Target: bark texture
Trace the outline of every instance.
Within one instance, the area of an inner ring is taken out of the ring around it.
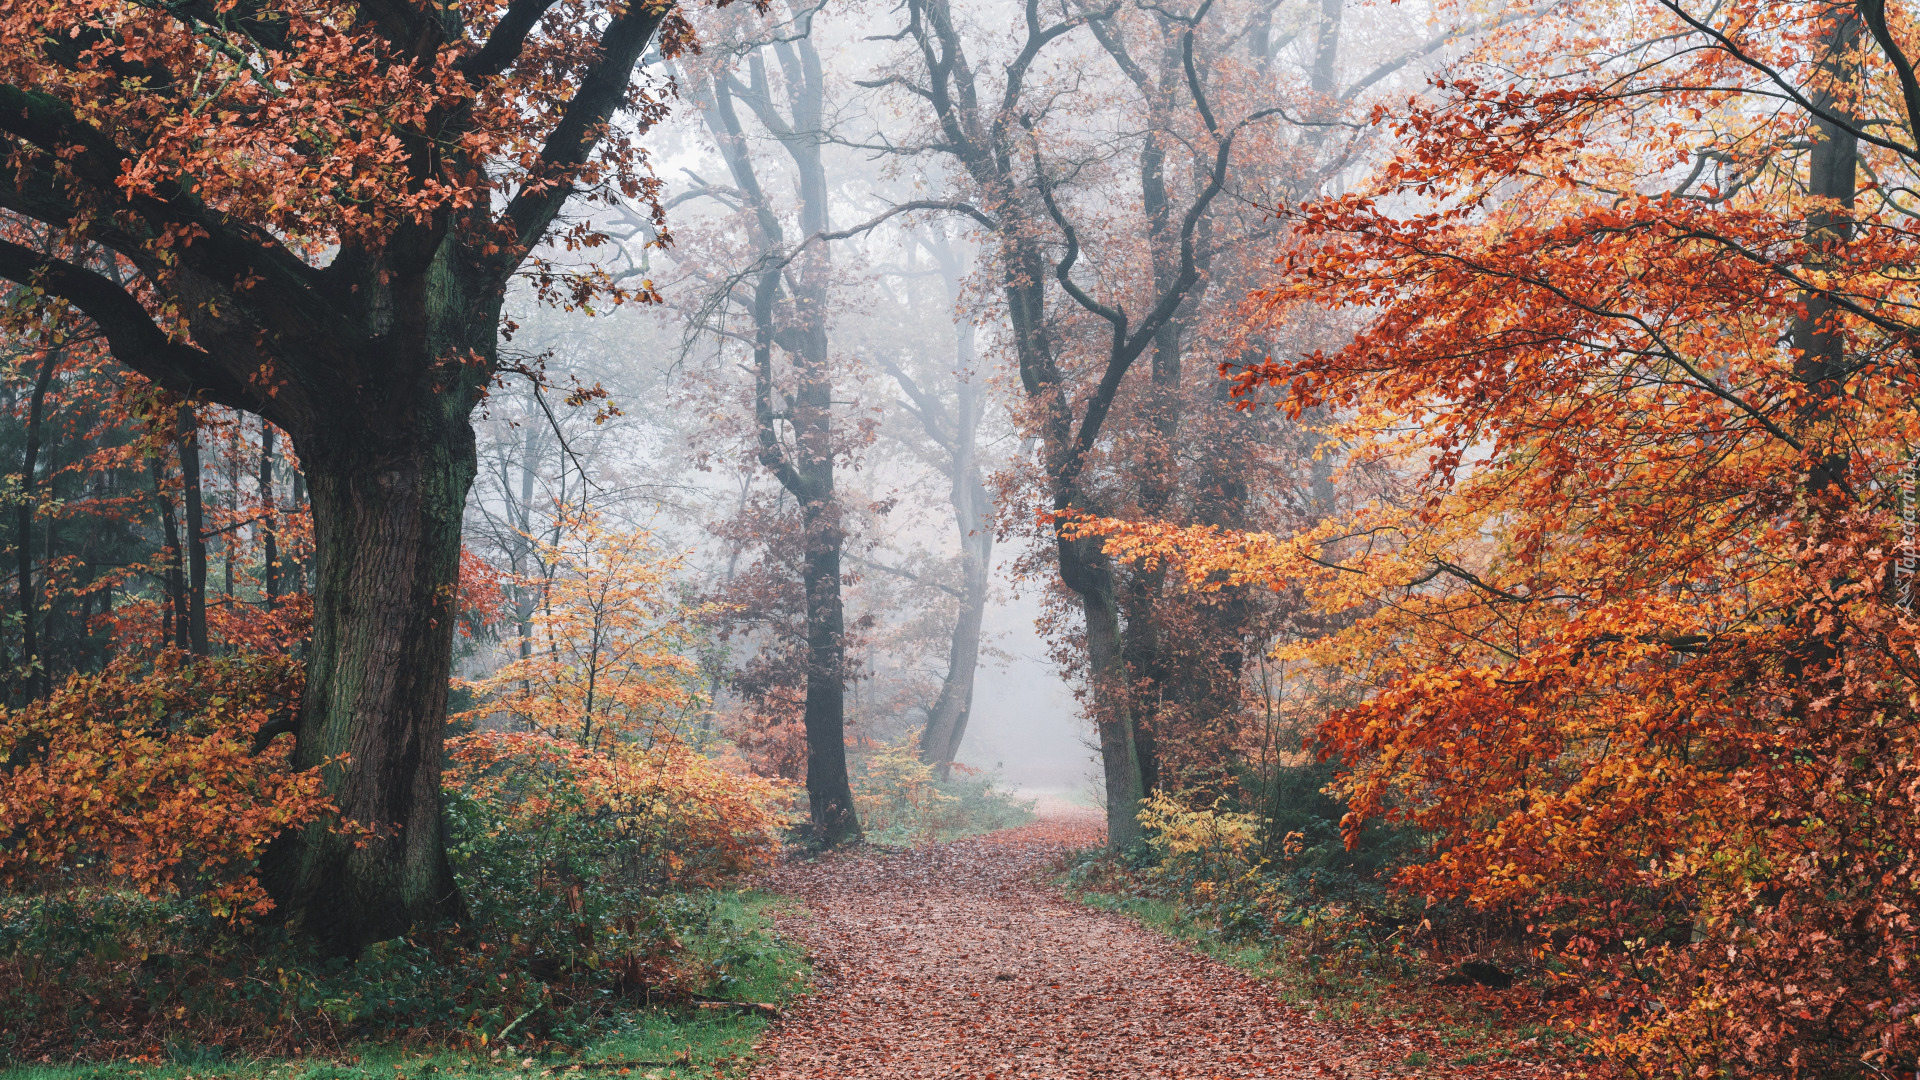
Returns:
[[[523,184],[496,207],[446,205],[377,235],[343,235],[324,267],[282,244],[272,229],[202,205],[188,177],[164,183],[161,198],[128,199],[117,182],[137,154],[54,97],[0,84],[0,132],[30,150],[8,159],[15,175],[0,187],[0,208],[65,229],[84,218],[80,205],[122,208],[89,237],[137,269],[139,285],[21,244],[0,239],[0,276],[64,300],[96,325],[117,359],[191,403],[211,401],[257,414],[285,431],[302,461],[317,537],[316,595],[307,693],[297,727],[296,765],[324,767],[326,793],[367,838],[359,845],[323,823],[275,841],[260,870],[278,910],[338,955],[461,911],[444,849],[440,784],[462,509],[476,463],[469,415],[497,368],[497,326],[506,285],[555,220],[626,98],[635,66],[674,6],[614,5],[592,29],[598,45],[564,90]],[[455,71],[479,94],[497,80],[547,78],[543,50],[528,47],[548,3],[516,4],[474,49],[454,9],[413,1],[371,5],[364,24],[398,65],[433,66],[455,53]],[[394,138],[410,165],[407,196],[424,196],[436,185],[486,176],[502,163],[472,156],[474,114],[457,100]],[[268,21],[238,20],[229,26],[265,55],[291,47]],[[156,324],[142,298],[150,292],[185,320],[188,338]],[[203,649],[205,615],[189,611],[176,630]],[[171,583],[176,596],[204,589],[203,548],[188,583]],[[174,5],[164,16],[196,20],[192,5]],[[189,245],[153,241],[165,235],[193,236]],[[188,548],[199,545],[197,524],[189,522]]]
[[[314,599],[315,625],[307,695],[299,733],[298,765],[328,767],[329,789],[344,817],[370,830],[362,845],[319,823],[297,842],[276,846],[264,868],[269,886],[290,909],[304,912],[308,931],[344,950],[403,932],[425,914],[454,915],[461,910],[445,851],[439,786],[454,616],[451,584],[457,581],[461,512],[475,469],[473,436],[463,417],[441,416],[427,431],[341,432],[302,449],[313,499],[319,578]]]

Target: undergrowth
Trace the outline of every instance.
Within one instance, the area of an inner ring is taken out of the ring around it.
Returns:
[[[783,901],[762,893],[714,892],[686,899],[702,913],[697,924],[684,924],[681,942],[709,975],[696,993],[676,1001],[648,1004],[611,1002],[591,1023],[574,1028],[574,1040],[505,1036],[454,1048],[425,1038],[392,1020],[426,1006],[437,991],[432,966],[421,946],[395,943],[315,984],[317,1014],[336,1020],[299,1025],[304,1041],[278,1047],[239,1037],[225,1043],[179,1038],[116,1061],[22,1065],[0,1070],[0,1080],[448,1080],[471,1076],[495,1078],[560,1075],[680,1078],[743,1075],[753,1047],[769,1019],[764,1010],[734,1007],[733,1003],[759,1003],[778,1007],[806,989],[810,972],[801,952],[772,933],[769,918]],[[401,985],[424,978],[403,1001]],[[366,1016],[346,1019],[354,1008],[368,1008]]]
[[[463,904],[460,914],[343,956],[329,952],[295,920],[278,921],[252,872],[267,836],[315,811],[283,760],[246,751],[270,707],[296,693],[298,673],[269,660],[181,661],[71,678],[54,699],[0,715],[0,753],[19,763],[0,774],[0,916],[0,1062],[112,1061],[193,1064],[273,1056],[353,1055],[361,1044],[390,1044],[410,1052],[473,1050],[521,1055],[573,1053],[625,1032],[637,1011],[656,1006],[690,1007],[749,988],[771,994],[761,967],[773,948],[732,891],[739,876],[773,861],[788,819],[781,785],[727,772],[662,731],[598,749],[544,735],[470,731],[453,737],[443,784],[450,866]],[[128,738],[98,739],[102,725]]]
[[[947,778],[939,778],[933,768],[921,762],[913,746],[897,746],[878,749],[854,759],[850,777],[857,810],[868,842],[881,845],[922,845],[1024,825],[1034,819],[1033,802],[1020,800],[998,786],[997,777],[956,763]]]
[[[1316,1019],[1361,1024],[1407,1036],[1422,1048],[1405,1063],[1409,1069],[1471,1067],[1518,1056],[1564,1060],[1582,1055],[1585,1044],[1578,1032],[1550,1022],[1547,1003],[1566,993],[1559,972],[1534,964],[1517,942],[1455,913],[1402,896],[1387,886],[1396,837],[1371,838],[1376,848],[1345,849],[1332,822],[1294,807],[1277,836],[1271,806],[1262,814],[1234,811],[1221,803],[1195,810],[1156,795],[1141,813],[1149,839],[1122,853],[1084,852],[1069,861],[1061,882],[1071,900],[1123,914],[1264,981],[1280,998]]]

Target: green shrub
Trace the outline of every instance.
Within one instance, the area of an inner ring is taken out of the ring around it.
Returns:
[[[868,840],[877,843],[930,843],[1024,824],[1033,818],[1032,802],[1021,802],[995,786],[995,777],[955,764],[948,779],[940,780],[932,767],[922,763],[910,745],[881,748],[854,759],[850,775],[857,812]]]

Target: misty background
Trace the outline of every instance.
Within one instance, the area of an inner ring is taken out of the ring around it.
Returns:
[[[687,557],[676,584],[687,601],[725,606],[701,658],[706,728],[741,742],[760,767],[779,772],[778,732],[797,724],[798,502],[766,462],[770,442],[791,457],[806,440],[795,409],[809,378],[826,385],[847,625],[846,726],[853,751],[919,739],[946,685],[966,586],[950,453],[927,418],[930,409],[972,410],[971,455],[990,500],[991,568],[958,761],[1022,790],[1097,801],[1098,751],[1089,709],[1084,628],[1037,521],[1051,490],[1041,416],[1008,320],[1007,258],[1016,213],[1059,280],[1046,286],[1044,330],[1074,410],[1098,394],[1105,317],[1064,290],[1070,281],[1135,318],[1169,296],[1171,227],[1191,217],[1195,267],[1151,353],[1122,377],[1075,503],[1120,517],[1174,518],[1289,532],[1331,511],[1330,459],[1312,422],[1232,408],[1218,366],[1337,343],[1344,325],[1321,317],[1252,326],[1244,304],[1286,239],[1274,210],[1331,191],[1379,155],[1373,130],[1349,120],[1367,102],[1416,88],[1478,24],[1447,8],[1313,0],[1204,3],[1183,14],[1143,4],[912,3],[696,8],[699,54],[641,62],[652,91],[674,102],[667,121],[639,136],[650,152],[661,216],[641,197],[584,212],[575,225],[613,238],[598,248],[549,247],[554,267],[607,275],[631,300],[593,313],[528,283],[510,302],[509,374],[478,413],[483,465],[468,506],[467,548],[508,577],[509,618],[466,644],[459,670],[480,676],[528,647],[540,573],[538,544],[568,507],[651,532],[658,551]],[[1228,624],[1196,635],[1238,685],[1204,722],[1272,726],[1282,692],[1252,672],[1257,658],[1290,631],[1281,608],[1255,598]],[[997,190],[959,153],[930,92],[930,40],[959,53],[997,125],[987,132],[1018,190]],[[1223,511],[1198,493],[1231,469],[1243,474]],[[1130,627],[1163,617],[1139,588],[1120,616]],[[1223,131],[1234,138],[1216,199],[1207,193]],[[778,311],[756,313],[755,283],[766,277]],[[756,412],[757,367],[766,368],[766,416]],[[756,354],[756,317],[776,344]]]

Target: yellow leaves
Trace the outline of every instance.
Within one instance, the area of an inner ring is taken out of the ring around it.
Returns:
[[[960,824],[952,815],[960,800],[940,789],[933,768],[922,762],[914,745],[885,746],[862,756],[852,777],[854,798],[858,819],[869,834],[885,833],[897,829],[911,834],[921,843],[932,844],[942,831]]]
[[[1261,827],[1260,815],[1222,810],[1222,798],[1203,808],[1190,808],[1163,791],[1156,790],[1143,803],[1137,819],[1148,832],[1148,843],[1164,854],[1178,856],[1202,854],[1216,860],[1244,862],[1250,849],[1258,843]]]
[[[593,746],[673,723],[689,715],[697,700],[694,685],[695,665],[686,657],[708,608],[680,606],[669,590],[680,559],[658,554],[646,529],[609,527],[596,513],[570,513],[562,519],[559,540],[538,543],[538,559],[548,570],[543,578],[522,583],[539,587],[544,594],[534,615],[531,655],[512,660],[473,686],[488,703],[482,710],[503,709],[538,731]]]

